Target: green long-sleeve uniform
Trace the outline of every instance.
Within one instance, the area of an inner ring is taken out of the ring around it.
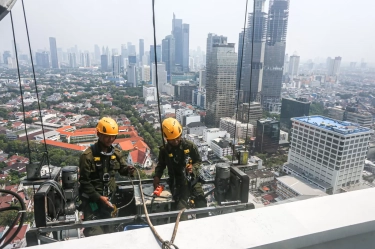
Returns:
[[[121,175],[128,175],[127,165],[124,158],[122,157],[121,152],[118,148],[114,148],[114,153],[111,155],[104,155],[100,154],[98,143],[95,143],[93,147],[95,151],[94,153],[90,147],[84,151],[80,158],[79,169],[80,167],[80,193],[82,201],[82,210],[84,214],[84,220],[89,220],[110,218],[111,210],[104,206],[102,202],[99,200],[100,196],[107,195],[103,192],[105,185],[103,178],[103,174],[108,173],[110,177],[108,184],[109,193],[114,193],[116,188],[115,175],[117,172]],[[84,232],[85,236],[89,236],[102,234],[105,232],[109,232],[112,230],[105,226],[99,227],[86,228]]]
[[[201,158],[197,146],[188,140],[182,139],[180,144],[178,147],[174,147],[168,144],[165,146],[160,147],[158,163],[155,169],[155,176],[160,178],[163,174],[164,169],[167,168],[169,177],[169,185],[177,205],[176,206],[177,209],[181,209],[187,206],[186,200],[187,201],[190,196],[194,198],[196,207],[205,207],[207,204],[204,197],[204,194],[201,183],[197,181],[199,174],[199,170],[201,166]],[[190,186],[186,178],[185,172],[186,168],[186,160],[187,156],[191,158],[193,166],[193,171],[191,174],[193,186]]]

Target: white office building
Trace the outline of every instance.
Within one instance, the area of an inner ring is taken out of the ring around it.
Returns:
[[[338,193],[347,191],[352,188],[360,186],[370,137],[373,132],[371,129],[362,127],[357,124],[345,121],[339,121],[321,116],[310,116],[306,117],[292,118],[292,128],[290,150],[289,149],[288,161],[283,167],[284,172],[301,177],[328,193]]]
[[[229,139],[230,137],[229,133],[227,131],[221,130],[218,128],[208,128],[210,129],[205,129],[203,132],[203,140],[208,143],[209,148],[211,146],[211,142],[213,139],[220,138],[225,138]]]
[[[156,101],[157,99],[157,94],[156,87],[150,86],[143,86],[143,97],[145,100],[146,105],[149,101]]]

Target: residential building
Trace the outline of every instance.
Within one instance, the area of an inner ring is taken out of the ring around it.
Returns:
[[[206,109],[206,89],[204,88],[196,88],[198,89],[194,89],[192,93],[192,105],[194,105],[200,108],[205,109]]]
[[[120,55],[112,55],[112,73],[114,77],[119,77],[121,73],[121,66],[122,56]]]
[[[283,170],[287,173],[301,177],[328,193],[339,193],[346,189],[360,185],[370,138],[373,133],[372,129],[362,127],[357,124],[345,121],[340,121],[321,116],[309,116],[307,117],[292,118],[293,125],[292,130],[291,144],[288,157],[288,162],[283,166]]]
[[[183,125],[183,119],[185,116],[193,114],[194,112],[193,110],[184,108],[179,108],[181,109],[176,109],[175,114],[176,112],[176,119],[177,119],[179,123]]]
[[[270,184],[274,181],[275,177],[273,173],[267,170],[263,169],[257,169],[248,171],[244,172],[249,176],[249,189],[252,190],[256,190],[266,185]]]
[[[76,68],[77,66],[76,60],[76,56],[75,53],[70,53],[68,54],[69,66],[71,68]]]
[[[57,52],[56,38],[52,37],[49,37],[50,51],[51,60],[51,64],[53,69],[59,69],[59,64]]]
[[[234,48],[234,43],[227,43],[225,37],[209,34],[207,40],[207,44],[212,43],[212,48],[207,51],[206,86],[206,100],[207,108],[206,125],[214,126],[218,126],[221,117],[229,117],[233,116],[235,107],[236,85],[237,55]]]
[[[279,145],[280,129],[280,122],[276,120],[272,119],[262,119],[257,121],[256,135],[255,146],[255,150],[260,153],[275,153],[277,150]]]
[[[283,130],[288,132],[292,127],[292,123],[291,118],[295,117],[299,117],[308,116],[309,114],[310,107],[310,103],[307,99],[303,98],[294,99],[288,98],[282,98],[281,110],[280,119],[280,128]]]
[[[127,86],[136,87],[138,83],[138,69],[135,64],[132,63],[127,66],[127,71],[126,69],[127,75]]]
[[[229,142],[229,141],[226,140],[221,138],[216,138],[211,141],[210,147],[216,156],[221,157],[231,156],[233,155],[233,151]]]
[[[296,197],[301,195],[312,196],[326,196],[327,194],[322,190],[308,181],[301,178],[297,176],[290,175],[286,175],[286,176],[277,177],[276,179],[277,187],[276,192],[279,196],[280,199],[287,199]]]
[[[187,114],[189,115],[184,115],[182,119],[182,123],[181,123],[183,127],[184,127],[190,124],[191,123],[200,122],[201,120],[201,116],[197,114]]]
[[[145,100],[146,105],[149,101],[156,101],[157,99],[157,94],[156,87],[152,86],[143,86],[143,97]]]
[[[199,136],[203,136],[203,131],[208,128],[203,124],[205,123],[199,122],[190,122],[190,123],[186,125],[187,130],[187,134],[193,134]]]
[[[204,88],[206,85],[206,70],[200,70],[199,73],[199,86],[200,88]]]
[[[147,83],[151,81],[150,74],[151,76],[151,73],[150,66],[144,65],[141,68],[142,72],[141,77],[142,77],[142,81],[146,82]]]

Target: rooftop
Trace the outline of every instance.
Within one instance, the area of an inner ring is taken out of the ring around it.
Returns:
[[[278,181],[282,183],[288,187],[292,189],[300,195],[310,195],[323,196],[327,195],[326,193],[317,187],[305,180],[295,176],[288,175],[276,178],[277,180]]]
[[[293,121],[297,121],[324,129],[333,132],[331,131],[341,134],[346,135],[350,134],[368,132],[372,132],[372,130],[368,128],[362,127],[355,123],[350,122],[346,121],[340,121],[332,119],[327,117],[321,116],[308,116],[304,117],[300,117],[290,119]]]

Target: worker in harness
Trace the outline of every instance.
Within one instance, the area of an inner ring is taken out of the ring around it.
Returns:
[[[86,149],[81,156],[79,164],[80,172],[80,195],[82,202],[81,209],[84,215],[84,221],[100,219],[111,218],[111,214],[115,208],[109,200],[114,194],[116,188],[115,175],[117,172],[121,175],[132,175],[134,171],[134,167],[128,166],[121,154],[121,149],[114,148],[112,144],[116,138],[119,130],[116,121],[111,118],[105,117],[98,122],[96,129],[97,131],[98,140],[95,144]],[[93,227],[85,228],[84,233],[85,237],[113,232],[113,227],[107,226],[99,226]]]
[[[169,178],[169,184],[175,203],[174,210],[180,210],[184,208],[189,208],[193,207],[197,208],[206,207],[207,203],[204,194],[201,183],[200,184],[198,174],[201,164],[201,158],[196,145],[189,141],[182,138],[182,127],[176,119],[172,118],[168,118],[163,121],[162,126],[163,135],[167,142],[164,146],[160,147],[158,163],[155,169],[155,174],[153,184],[155,189],[159,186],[161,177],[165,168],[167,167]],[[187,216],[182,216],[180,220],[186,220]],[[200,215],[200,217],[204,217],[208,215]]]

